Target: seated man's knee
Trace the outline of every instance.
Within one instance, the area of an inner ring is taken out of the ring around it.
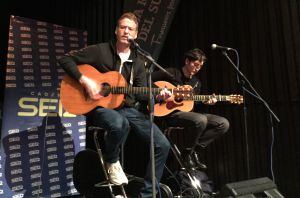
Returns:
[[[230,125],[229,121],[225,118],[223,118],[222,123],[221,121],[222,125],[221,123],[222,133],[226,133],[228,130],[230,126]]]
[[[201,128],[202,131],[206,128],[208,121],[206,116],[201,116],[203,115],[199,116],[193,121],[195,123],[192,123],[196,126],[194,127]]]
[[[111,123],[109,123],[111,130],[123,131],[127,133],[129,132],[129,124],[128,120],[122,117],[117,117],[119,118],[115,118]]]

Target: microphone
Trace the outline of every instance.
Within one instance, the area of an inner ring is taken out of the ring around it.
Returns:
[[[149,56],[147,57],[152,59],[151,55],[146,51],[141,48],[139,44],[134,40],[136,39],[133,39],[130,35],[127,40],[128,40],[128,41],[131,45],[132,49],[139,51],[139,52],[144,54],[144,56]]]
[[[220,46],[216,44],[212,44],[211,47],[211,49],[215,50],[216,49],[227,50],[225,51],[233,50],[233,49],[228,47]]]
[[[128,41],[134,48],[139,47],[139,45],[133,38],[130,37],[129,36]]]

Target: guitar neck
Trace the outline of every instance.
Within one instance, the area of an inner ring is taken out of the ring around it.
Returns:
[[[203,101],[201,102],[209,100],[211,97],[212,99],[212,95],[193,95],[191,99],[191,100],[198,101]],[[215,95],[215,97],[217,100],[218,101],[228,101],[228,95]]]
[[[107,89],[113,94],[148,94],[149,92],[149,87],[131,87],[133,86],[124,87],[112,86]],[[152,93],[155,94],[159,94],[159,92],[163,89],[159,88],[152,88]]]

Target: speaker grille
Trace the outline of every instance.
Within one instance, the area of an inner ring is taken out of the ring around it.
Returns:
[[[264,197],[269,197],[271,196],[267,196],[268,195],[272,195],[271,197],[275,197],[283,198],[283,196],[277,191],[277,187],[275,183],[267,177],[262,177],[264,178],[260,178],[242,181],[227,184],[222,188],[221,192],[222,196],[227,196],[241,197],[239,196],[246,197],[255,197],[254,194],[259,194],[259,197],[263,196],[262,195],[262,194],[266,195],[266,196]]]

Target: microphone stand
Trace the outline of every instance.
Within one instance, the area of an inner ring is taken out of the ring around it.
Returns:
[[[148,83],[149,91],[149,99],[148,97],[149,103],[149,113],[151,128],[151,134],[150,153],[151,159],[152,187],[152,198],[156,198],[156,192],[155,185],[156,187],[155,168],[155,164],[154,145],[154,133],[153,129],[154,117],[154,100],[152,90],[152,82],[151,73],[153,69],[152,70],[152,65],[154,65],[171,77],[173,77],[173,75],[172,75],[168,72],[153,59],[149,53],[144,50],[133,40],[129,40],[133,47],[137,52],[139,54],[145,59],[148,64],[146,64],[146,67],[148,71],[147,74]],[[159,182],[158,184],[157,183],[159,189]]]
[[[271,109],[266,101],[260,96],[252,85],[246,77],[239,69],[239,58],[237,50],[233,49],[232,50],[236,53],[237,57],[237,65],[231,60],[226,51],[227,50],[222,50],[222,53],[231,64],[237,73],[237,79],[238,83],[242,88],[243,92],[244,108],[243,106],[244,116],[244,129],[245,133],[246,153],[247,172],[247,176],[248,180],[250,178],[249,151],[248,139],[247,120],[247,109],[245,101],[245,96],[246,92],[248,93],[258,100],[263,103],[263,104],[269,112],[270,116],[271,127],[272,135],[274,131],[273,120],[272,118],[273,116],[278,123],[281,121],[279,119]],[[249,86],[251,90],[249,90],[244,86],[246,82]],[[273,171],[272,171],[273,181],[274,179]],[[240,81],[239,76],[243,77]],[[271,165],[271,170],[273,170],[272,168],[272,162]],[[273,148],[273,144],[272,142],[272,146]]]

